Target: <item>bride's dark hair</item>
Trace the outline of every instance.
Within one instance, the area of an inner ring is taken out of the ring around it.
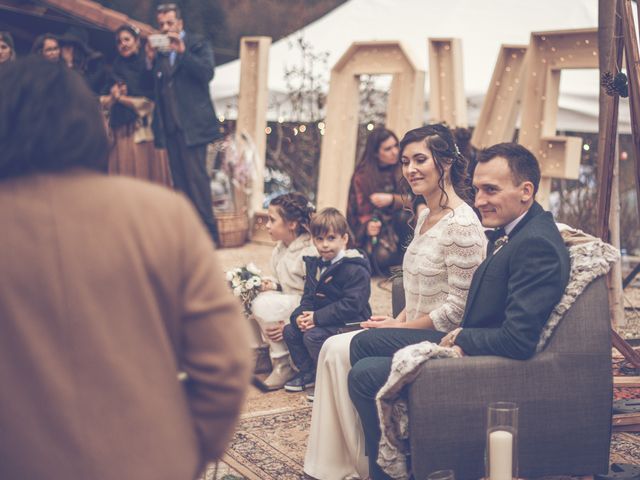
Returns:
[[[425,126],[408,131],[400,142],[399,149],[401,158],[407,145],[418,142],[425,142],[426,147],[430,150],[437,170],[439,174],[438,185],[441,192],[439,203],[442,208],[448,208],[448,196],[445,191],[444,178],[445,170],[444,166],[450,165],[449,177],[455,192],[463,201],[472,206],[474,201],[474,196],[468,169],[468,161],[460,152],[456,144],[451,130],[443,124],[432,124]]]

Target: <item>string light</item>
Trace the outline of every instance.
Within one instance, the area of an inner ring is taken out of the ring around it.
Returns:
[[[272,131],[271,127],[266,127],[265,129],[265,133],[268,135],[272,133]]]
[[[367,124],[367,127],[366,127],[368,131],[372,131],[374,127],[373,123],[371,123]]]

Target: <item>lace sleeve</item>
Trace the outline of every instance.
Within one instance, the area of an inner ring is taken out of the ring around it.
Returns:
[[[485,249],[484,235],[478,222],[454,216],[451,220],[440,240],[444,253],[444,260],[447,271],[447,277],[448,291],[446,301],[440,306],[432,311],[430,315],[435,327],[439,331],[447,332],[456,328],[461,324],[467,297],[474,272],[483,260]]]

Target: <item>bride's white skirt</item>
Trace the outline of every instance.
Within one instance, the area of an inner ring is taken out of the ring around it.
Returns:
[[[349,397],[347,378],[350,369],[349,350],[351,340],[360,330],[330,337],[324,344],[321,350],[318,363],[310,433],[304,463],[304,472],[318,480],[363,479],[368,478],[368,464],[364,446],[364,436],[359,416]]]

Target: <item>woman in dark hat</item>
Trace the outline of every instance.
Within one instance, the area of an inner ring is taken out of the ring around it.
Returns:
[[[141,48],[140,31],[133,25],[123,25],[116,30],[116,40],[118,55],[113,64],[113,73],[107,95],[101,96],[101,103],[107,116],[114,143],[109,159],[109,173],[122,174],[153,181],[170,186],[171,180],[166,151],[155,148],[151,128],[151,120],[154,107],[153,98],[153,79],[150,72],[146,67],[144,54]]]
[[[0,34],[0,64],[11,61],[15,60],[16,57],[13,39],[9,32],[2,31]]]
[[[50,33],[44,33],[36,38],[33,44],[31,51],[32,54],[39,55],[51,62],[59,62],[61,57],[61,51],[57,36]]]
[[[67,30],[58,40],[61,50],[61,56],[63,61],[68,67],[73,69],[84,76],[92,90],[98,94],[103,90],[106,81],[105,74],[104,56],[101,53],[92,49],[89,45],[89,35],[87,30],[83,28],[75,26],[71,26]]]

